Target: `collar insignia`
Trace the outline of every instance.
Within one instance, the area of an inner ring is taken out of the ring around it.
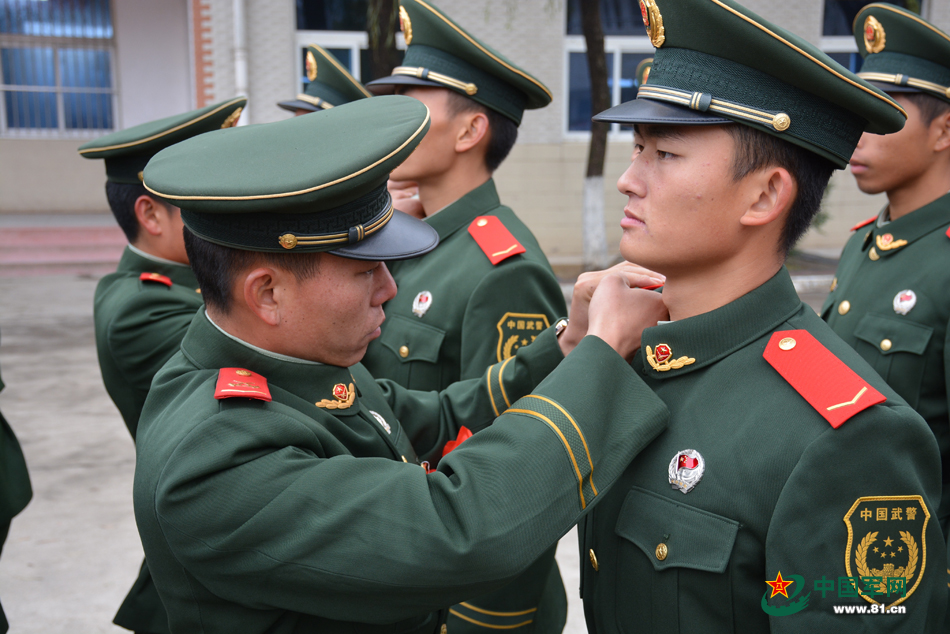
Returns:
[[[678,490],[685,494],[692,490],[700,481],[704,475],[705,465],[704,459],[698,451],[691,449],[686,449],[676,454],[671,461],[668,470],[669,481],[673,489]]]
[[[650,346],[646,346],[646,357],[648,362],[653,369],[659,372],[664,372],[673,369],[678,369],[695,362],[695,358],[684,356],[677,359],[672,359],[672,352],[671,347],[667,344],[661,343],[656,346],[656,351],[652,350]]]
[[[887,233],[876,236],[875,243],[878,249],[882,251],[886,251],[896,249],[906,245],[908,241],[901,239],[895,240],[891,233]]]
[[[334,400],[328,399],[324,399],[314,404],[318,407],[328,409],[346,409],[352,406],[355,400],[356,393],[354,384],[350,383],[348,387],[341,382],[333,386],[332,393]]]

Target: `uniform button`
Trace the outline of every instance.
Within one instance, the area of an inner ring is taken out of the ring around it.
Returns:
[[[405,345],[404,345],[399,348],[399,354],[402,358],[406,358],[408,356],[409,352],[409,348]]]
[[[589,558],[591,562],[593,568],[595,572],[599,570],[599,566],[598,563],[597,558],[593,549],[589,549]]]
[[[888,339],[885,339],[881,341],[880,346],[881,350],[886,352],[890,350],[892,346],[892,341]]]
[[[844,315],[848,313],[850,309],[850,301],[844,300],[839,304],[838,311],[840,315]]]
[[[668,555],[668,546],[664,543],[660,543],[656,548],[655,554],[657,559],[660,561],[662,561],[666,559]]]
[[[442,624],[440,628],[440,634],[447,634],[447,626],[446,624]]]

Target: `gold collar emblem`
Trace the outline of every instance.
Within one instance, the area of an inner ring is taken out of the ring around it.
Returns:
[[[328,409],[345,409],[351,407],[355,400],[356,393],[354,384],[350,383],[348,387],[341,383],[334,385],[332,392],[334,399],[324,399],[314,404],[318,407]]]
[[[885,32],[883,27],[879,21],[873,16],[869,15],[866,19],[864,25],[864,44],[867,52],[873,54],[881,52],[885,47]]]
[[[886,233],[881,235],[877,235],[875,239],[875,243],[878,249],[882,251],[887,251],[897,249],[907,244],[907,241],[902,239],[895,240],[892,234]]]
[[[661,14],[656,4],[655,0],[639,0],[642,19],[652,44],[659,49],[665,41],[665,31]]]
[[[405,41],[407,46],[411,44],[412,38],[412,25],[408,13],[404,7],[400,6],[399,11],[400,27],[404,35]]]
[[[309,81],[311,82],[315,80],[318,72],[316,59],[312,52],[308,50],[306,57],[306,75]]]
[[[671,347],[667,344],[661,343],[656,346],[656,351],[652,350],[650,346],[646,346],[646,357],[648,362],[655,371],[664,372],[673,369],[678,369],[695,362],[695,358],[684,356],[677,359],[672,359],[672,352]]]

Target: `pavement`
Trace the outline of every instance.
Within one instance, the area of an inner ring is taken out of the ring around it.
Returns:
[[[0,214],[0,365],[6,387],[0,395],[0,409],[18,435],[29,465],[34,491],[33,501],[13,522],[0,561],[0,599],[11,625],[11,634],[113,633],[126,631],[110,624],[115,612],[136,577],[142,554],[132,512],[133,444],[118,413],[104,389],[95,353],[92,304],[95,287],[100,276],[114,268],[125,241],[108,216],[33,217],[23,218]],[[798,254],[788,263],[803,299],[817,309],[827,292],[835,261],[821,255]],[[576,534],[573,530],[560,541],[557,556],[570,601],[566,634],[584,634],[586,628],[577,589],[579,584]]]

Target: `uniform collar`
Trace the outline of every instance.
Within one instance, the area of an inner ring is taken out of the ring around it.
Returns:
[[[652,378],[663,379],[677,377],[712,364],[770,332],[800,309],[801,303],[786,267],[764,284],[734,301],[713,311],[686,319],[662,324],[645,330],[642,339],[643,348],[638,354],[643,373]],[[671,368],[664,371],[656,371],[647,360],[647,345],[660,366]]]
[[[434,215],[425,219],[428,224],[438,232],[440,241],[445,239],[450,235],[460,229],[467,226],[477,217],[501,205],[493,179],[490,178],[487,182],[472,190]]]
[[[182,343],[182,353],[200,368],[216,370],[226,366],[247,369],[264,377],[271,388],[279,387],[313,404],[321,403],[329,405],[334,415],[344,416],[357,414],[360,408],[359,397],[355,389],[355,382],[348,368],[317,363],[264,351],[225,332],[211,322],[203,308],[195,317]],[[349,407],[339,407],[339,399],[335,398],[333,392],[337,384],[343,385],[348,391],[354,393]]]
[[[128,244],[125,249],[120,260],[117,271],[122,272],[142,273],[144,272],[161,274],[171,279],[173,283],[195,289],[199,286],[194,274],[189,266],[152,256]]]
[[[918,239],[938,229],[942,229],[950,223],[950,192],[928,204],[910,213],[895,220],[891,220],[882,226],[878,223],[874,224],[869,241],[870,245],[874,247],[877,255],[881,257],[887,257],[901,250]],[[885,210],[880,217],[884,217]]]

